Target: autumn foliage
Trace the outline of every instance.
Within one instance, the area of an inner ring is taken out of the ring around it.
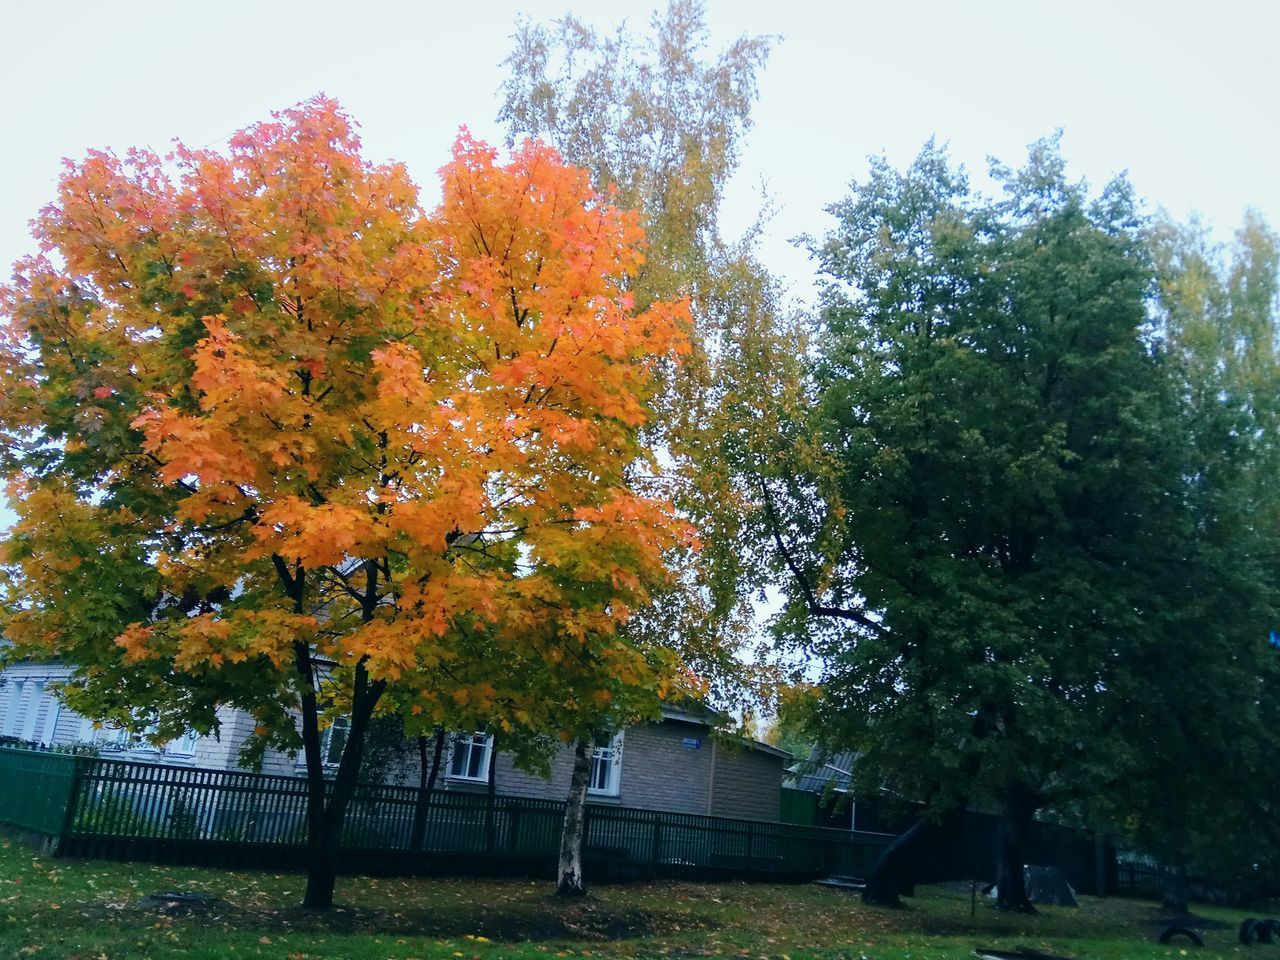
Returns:
[[[364,161],[351,123],[332,101],[315,100],[232,137],[226,153],[177,147],[168,159],[139,149],[67,163],[54,201],[33,224],[42,252],[21,262],[1,301],[0,417],[10,497],[20,518],[3,547],[8,591],[4,630],[20,651],[82,664],[78,693],[107,715],[150,710],[171,734],[181,722],[207,729],[223,702],[252,709],[269,738],[296,744],[294,711],[312,694],[343,709],[381,697],[421,723],[481,723],[570,735],[575,708],[607,703],[629,686],[653,692],[680,672],[673,654],[634,646],[619,629],[664,575],[663,554],[688,535],[667,506],[638,492],[635,480],[658,469],[637,436],[648,414],[655,364],[684,351],[685,305],[659,302],[637,316],[626,282],[642,261],[643,231],[546,146],[529,141],[506,163],[463,131],[442,174],[443,202],[427,214],[404,168]]]

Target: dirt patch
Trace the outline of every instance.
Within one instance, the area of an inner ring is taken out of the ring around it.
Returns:
[[[1010,937],[1025,933],[1021,927],[1011,924],[989,922],[989,914],[984,917],[978,930],[973,920],[947,917],[920,916],[916,925],[921,933],[933,936],[967,936],[979,931],[983,936],[998,937]]]
[[[469,911],[459,914],[446,911],[412,910],[394,913],[352,908],[337,908],[328,912],[307,911],[297,908],[265,913],[260,916],[269,924],[293,928],[325,929],[344,932],[377,931],[448,939],[470,935],[482,936],[491,940],[508,942],[563,939],[609,941],[660,935],[691,929],[710,929],[714,924],[685,914],[631,909],[613,909],[600,904],[577,904],[566,906],[554,902],[520,905],[526,907],[499,907],[482,915]]]

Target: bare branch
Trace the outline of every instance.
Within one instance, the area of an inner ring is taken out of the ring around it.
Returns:
[[[824,605],[819,602],[813,587],[788,548],[782,536],[779,518],[764,480],[759,480],[758,484],[769,520],[770,532],[777,549],[800,589],[810,615],[850,621],[883,635],[886,631],[885,627],[862,612],[854,609]]]

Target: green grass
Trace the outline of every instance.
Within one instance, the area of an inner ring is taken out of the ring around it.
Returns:
[[[1206,949],[1157,946],[1153,935],[1156,907],[1142,901],[1086,898],[1081,909],[1045,908],[1035,917],[1002,915],[980,901],[972,917],[969,894],[938,887],[922,888],[907,912],[868,908],[847,893],[822,887],[658,882],[596,887],[587,901],[565,904],[551,897],[549,881],[452,879],[342,878],[338,890],[339,909],[322,916],[299,910],[304,879],[299,875],[49,859],[12,840],[0,840],[0,957],[90,960],[126,958],[247,958],[375,960],[416,958],[544,960],[555,957],[664,957],[680,960],[699,957],[943,960],[970,956],[975,944],[1009,949],[1024,946],[1081,960],[1229,955],[1280,959],[1280,946],[1241,947],[1234,938],[1242,912],[1204,907],[1197,914],[1230,925],[1205,932]],[[136,905],[144,894],[170,890],[206,892],[225,901],[208,910],[177,917]]]

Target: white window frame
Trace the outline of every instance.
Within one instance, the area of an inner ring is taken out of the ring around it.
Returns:
[[[132,753],[136,754],[148,759],[158,756],[162,753],[162,747],[158,746],[147,738],[158,733],[158,723],[154,722],[145,727],[141,734],[130,734],[127,749]]]
[[[345,749],[350,733],[351,717],[345,714],[334,717],[332,721],[325,729],[320,732],[320,750],[322,766],[336,768],[340,763],[342,754]],[[341,732],[342,736],[338,743],[337,757],[331,757],[336,732]]]
[[[94,730],[93,744],[101,750],[106,751],[125,751],[131,748],[131,742],[132,738],[128,731],[122,727],[113,727],[101,726]]]
[[[595,747],[592,754],[588,790],[588,795],[615,797],[619,795],[621,777],[623,734],[620,730],[604,744]]]
[[[463,782],[484,783],[488,781],[490,768],[493,762],[493,736],[480,731],[469,734],[453,734],[448,767],[446,771],[446,779]],[[477,749],[482,751],[478,773],[454,772],[459,766],[464,771],[469,771],[474,765],[471,758]],[[460,759],[465,756],[466,759],[460,763]]]
[[[27,681],[23,679],[11,679],[8,683],[8,698],[3,733],[6,736],[16,737],[20,729],[19,720],[22,710]]]
[[[179,737],[166,743],[163,748],[165,755],[183,758],[195,757],[196,752],[196,746],[199,740],[199,735],[193,730],[188,729]]]

